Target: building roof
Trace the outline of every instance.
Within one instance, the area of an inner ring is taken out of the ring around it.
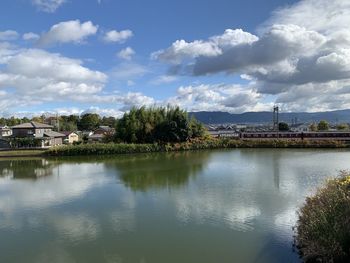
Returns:
[[[70,134],[74,134],[79,135],[75,132],[71,131],[61,131],[60,133],[64,134],[65,136],[69,136]]]
[[[58,138],[59,137],[66,137],[66,135],[58,132],[52,131],[46,131],[48,132],[44,132],[43,136],[46,137]]]
[[[108,126],[100,126],[94,131],[99,130],[101,130],[109,132],[110,131],[115,129]]]
[[[17,125],[12,127],[12,129],[30,129],[34,128],[39,129],[52,129],[53,127],[53,126],[45,124],[32,121],[32,122],[25,123]]]

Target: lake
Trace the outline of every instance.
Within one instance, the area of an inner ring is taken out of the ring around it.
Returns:
[[[66,158],[53,159],[49,158],[0,160],[0,262],[47,262],[54,263],[58,262],[177,263],[255,262],[260,263],[300,262],[292,248],[293,232],[292,228],[297,218],[296,211],[303,203],[306,196],[311,194],[329,177],[336,176],[340,170],[350,169],[350,152],[345,150],[261,149],[237,149],[231,150],[125,155],[106,157]]]

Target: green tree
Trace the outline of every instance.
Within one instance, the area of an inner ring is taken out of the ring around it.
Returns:
[[[343,124],[338,124],[336,128],[338,129],[336,130],[345,131],[349,130],[349,125],[345,123],[341,123]]]
[[[95,129],[99,126],[100,122],[100,117],[98,114],[88,113],[83,115],[82,115],[77,125],[79,130],[86,130],[84,131],[93,130]]]
[[[323,120],[322,120],[318,123],[317,128],[319,131],[325,131],[329,130],[329,125],[327,121]]]
[[[183,142],[195,137],[200,137],[204,135],[205,130],[202,124],[197,121],[193,118],[189,119],[187,112],[177,107],[172,107],[148,108],[142,107],[140,108],[133,108],[120,119],[117,121],[116,130],[115,141],[119,141],[131,143],[142,143],[165,142]]]
[[[289,125],[288,124],[284,122],[280,122],[279,125],[279,131],[289,131]]]
[[[317,131],[318,128],[317,127],[316,123],[312,123],[309,127],[312,132],[313,130],[313,132]]]

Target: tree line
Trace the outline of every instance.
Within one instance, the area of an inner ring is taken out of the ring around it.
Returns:
[[[185,110],[183,110],[178,107],[169,107],[149,108],[144,107],[138,108],[133,108],[120,119],[117,121],[116,128],[117,131],[114,138],[116,142],[139,143],[168,142],[182,142],[187,141],[192,138],[202,137],[205,133],[205,129],[203,125],[194,118],[195,117],[190,118]]]

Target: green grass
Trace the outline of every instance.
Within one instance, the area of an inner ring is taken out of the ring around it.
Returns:
[[[136,144],[112,143],[104,144],[100,143],[96,144],[85,144],[54,147],[45,152],[46,155],[53,156],[67,156],[90,155],[109,155],[120,154],[139,153],[162,152],[179,151],[213,149],[244,148],[342,148],[347,147],[345,144],[339,141],[325,140],[320,141],[296,140],[240,140],[223,138],[225,139],[215,139],[212,138],[208,139],[197,139],[182,143],[152,144]]]

